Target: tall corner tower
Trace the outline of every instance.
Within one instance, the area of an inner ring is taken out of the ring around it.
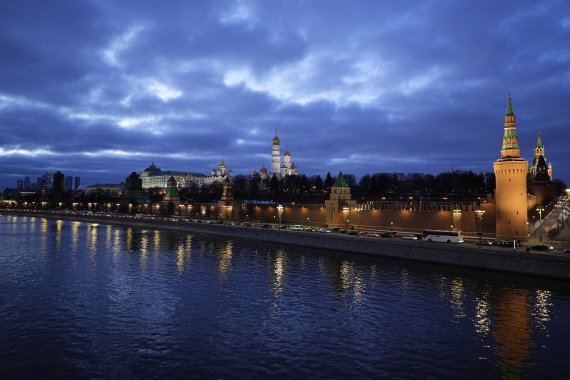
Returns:
[[[275,136],[272,140],[272,149],[271,170],[271,174],[275,174],[279,178],[281,174],[281,169],[280,144],[280,140],[278,136],[277,135],[277,129],[276,132]]]
[[[494,163],[494,171],[496,179],[496,187],[495,191],[496,201],[496,239],[528,241],[527,212],[528,208],[527,193],[527,184],[528,162],[520,156],[520,151],[516,134],[516,118],[513,111],[511,96],[509,96],[507,111],[504,120],[504,133],[501,151],[501,158]]]

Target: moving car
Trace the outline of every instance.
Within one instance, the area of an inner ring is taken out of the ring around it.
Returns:
[[[405,240],[416,240],[418,239],[417,236],[413,235],[403,235],[401,238]]]
[[[535,245],[528,247],[532,250],[541,251],[551,251],[555,248],[551,245],[547,244],[537,244],[539,245]]]

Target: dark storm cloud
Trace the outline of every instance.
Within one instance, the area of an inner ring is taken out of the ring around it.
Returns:
[[[271,138],[278,129],[283,150],[288,149],[303,174],[322,174],[343,170],[360,175],[377,171],[432,172],[454,169],[490,172],[501,145],[503,117],[509,91],[513,94],[521,152],[530,160],[539,129],[556,177],[570,180],[570,160],[567,155],[570,75],[570,5],[563,1],[538,2],[530,1],[425,1],[421,2],[333,1],[171,1],[166,4],[155,1],[37,1],[5,2],[0,5],[0,159],[1,186],[13,186],[17,178],[58,170],[85,178],[84,183],[120,181],[131,171],[141,171],[154,159],[164,169],[207,172],[223,158],[235,174],[246,174],[270,164]]]

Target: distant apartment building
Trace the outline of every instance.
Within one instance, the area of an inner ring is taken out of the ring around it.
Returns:
[[[25,176],[27,177],[24,177],[23,184],[24,189],[30,189],[31,187],[30,177],[29,176]]]
[[[66,191],[70,191],[74,188],[72,188],[73,184],[73,177],[71,176],[65,176],[64,183],[65,192]]]
[[[76,191],[80,189],[80,177],[78,176],[77,175],[74,179],[74,190],[76,190]]]
[[[40,189],[41,187],[52,188],[53,186],[53,173],[45,172],[41,177],[39,185]]]
[[[23,190],[24,188],[24,181],[20,179],[18,180],[17,181],[16,188],[19,190]]]

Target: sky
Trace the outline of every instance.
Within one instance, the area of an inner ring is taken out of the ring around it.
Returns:
[[[359,176],[374,172],[435,173],[452,170],[492,171],[492,163],[499,158],[508,96],[512,97],[521,154],[530,161],[539,130],[555,177],[570,183],[570,5],[568,1],[481,0],[473,1],[283,0],[133,1],[21,0],[0,3],[0,187],[15,187],[16,180],[29,175],[33,180],[47,171],[82,177],[82,185],[123,181],[132,171],[142,172],[153,160],[160,169],[209,173],[223,158],[232,174],[247,174],[271,164],[271,141],[277,129],[282,152],[288,149],[301,174],[311,175],[344,172]]]

